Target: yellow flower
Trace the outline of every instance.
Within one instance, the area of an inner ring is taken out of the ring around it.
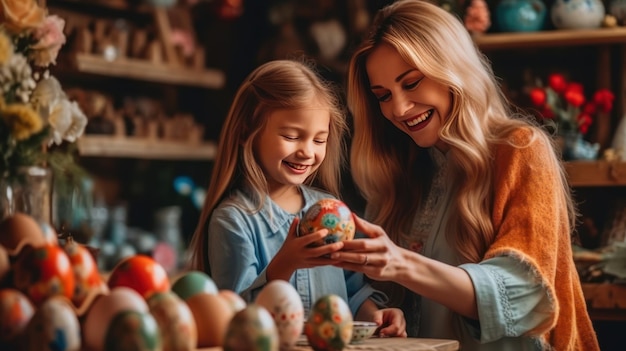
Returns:
[[[12,56],[14,52],[14,49],[10,38],[2,31],[0,31],[0,65],[4,65],[9,61]]]
[[[24,140],[28,138],[32,135],[42,130],[43,126],[43,122],[37,112],[33,110],[30,106],[21,104],[11,104],[0,110],[0,115],[10,129],[14,139],[18,141]]]
[[[0,0],[0,22],[2,22],[6,29],[13,33],[18,34],[24,31],[32,30],[40,26],[44,19],[46,14],[46,10],[38,6],[37,0]]]

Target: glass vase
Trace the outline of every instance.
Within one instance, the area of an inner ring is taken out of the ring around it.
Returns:
[[[37,221],[51,224],[51,206],[52,184],[52,171],[48,168],[37,166],[25,166],[17,169],[16,172],[10,175],[4,175],[0,177],[0,220],[19,212],[27,214],[33,217]]]

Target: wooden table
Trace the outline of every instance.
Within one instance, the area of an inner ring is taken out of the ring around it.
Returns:
[[[348,351],[352,350],[356,351],[360,350],[392,351],[455,351],[459,350],[459,342],[455,340],[439,339],[409,338],[383,338],[373,337],[359,344],[351,344],[343,349]],[[288,351],[312,351],[313,349],[309,346],[305,338],[301,338],[293,349]],[[219,346],[212,348],[202,348],[197,351],[223,351]]]

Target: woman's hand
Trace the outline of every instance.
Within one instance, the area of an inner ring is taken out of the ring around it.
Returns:
[[[370,238],[360,239],[355,239],[345,242],[342,250],[331,254],[330,258],[339,262],[335,266],[354,271],[362,272],[372,279],[384,281],[389,280],[395,280],[400,272],[406,268],[405,258],[403,252],[404,250],[393,243],[384,230],[379,226],[353,215],[357,231],[366,235]]]
[[[373,322],[377,323],[379,326],[377,333],[380,337],[407,337],[406,326],[406,321],[402,310],[395,308],[384,308],[386,309],[381,309],[375,312],[373,318]]]
[[[337,261],[330,259],[329,255],[343,248],[343,242],[332,243],[320,246],[311,246],[311,244],[324,238],[328,233],[328,229],[322,229],[306,235],[298,236],[297,231],[299,222],[299,218],[295,218],[291,225],[286,238],[282,246],[268,265],[266,273],[268,280],[280,279],[288,281],[293,273],[297,269],[310,268],[319,266],[336,264]]]

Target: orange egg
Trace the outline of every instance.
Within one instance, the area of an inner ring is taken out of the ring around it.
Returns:
[[[69,258],[75,277],[75,290],[72,302],[77,306],[81,306],[88,296],[92,294],[101,292],[108,289],[98,270],[97,264],[92,255],[86,247],[76,242],[70,237],[63,247]]]
[[[226,300],[217,294],[198,293],[190,297],[185,301],[192,312],[196,323],[198,339],[198,347],[219,347],[223,346],[225,336],[228,325],[234,315],[234,311]]]
[[[54,295],[62,295],[71,300],[74,294],[75,282],[74,273],[71,266],[69,258],[63,249],[57,245],[48,244],[35,248],[20,255],[14,265],[13,280],[15,286],[22,291],[37,305],[44,301],[47,298]]]
[[[128,287],[133,289],[146,299],[150,297],[153,293],[170,291],[170,282],[166,271],[160,264],[150,257],[145,255],[135,255],[124,259],[114,267],[109,277],[108,284],[110,289],[117,287]]]

